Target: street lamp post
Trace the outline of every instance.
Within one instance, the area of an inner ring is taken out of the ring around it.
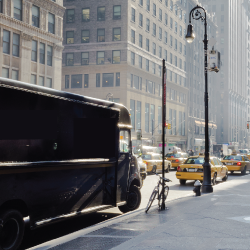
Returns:
[[[205,78],[205,91],[204,95],[205,109],[205,161],[203,165],[203,179],[202,192],[206,193],[210,193],[213,192],[213,188],[211,182],[211,167],[209,161],[209,140],[208,119],[208,91],[207,84],[208,80],[207,75],[207,65],[208,67],[207,58],[208,43],[207,34],[207,27],[206,10],[202,7],[197,5],[197,6],[193,8],[190,12],[189,17],[189,25],[188,25],[186,38],[188,43],[190,43],[194,40],[195,36],[191,22],[191,18],[197,20],[201,19],[204,23],[205,30],[204,34],[204,38],[203,42],[204,44],[205,60],[204,64]],[[203,16],[200,10],[204,10],[204,14]]]

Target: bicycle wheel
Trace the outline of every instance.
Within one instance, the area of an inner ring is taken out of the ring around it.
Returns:
[[[159,210],[161,207],[163,202],[164,204],[166,200],[168,195],[169,189],[169,188],[170,187],[166,186],[164,191],[164,195],[162,195],[162,192],[159,192],[159,197],[158,202]]]
[[[154,189],[150,197],[148,204],[147,204],[145,212],[147,213],[150,208],[152,204],[155,199],[157,192],[158,192],[157,189]]]

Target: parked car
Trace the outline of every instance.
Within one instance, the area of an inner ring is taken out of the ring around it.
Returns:
[[[177,179],[179,179],[181,185],[185,185],[186,181],[189,180],[198,180],[203,181],[203,170],[204,156],[197,156],[189,157],[184,164],[178,166],[176,174]],[[212,184],[214,185],[219,180],[226,181],[228,177],[228,170],[226,166],[216,157],[210,157],[211,171],[211,176]]]
[[[232,173],[235,171],[241,171],[241,174],[244,175],[245,175],[247,170],[249,171],[250,169],[250,162],[249,158],[245,155],[242,155],[234,153],[233,154],[225,156],[222,161],[223,164],[227,166],[228,170]]]
[[[143,154],[142,157],[143,162],[147,165],[147,173],[151,173],[155,172],[160,173],[162,172],[162,156],[161,154],[153,153],[146,153],[148,154]],[[165,159],[165,167],[164,165],[165,172],[169,172],[171,167],[171,163],[170,161]]]
[[[172,169],[173,167],[176,171],[177,169],[177,167],[182,164],[187,160],[188,156],[188,154],[183,152],[178,152],[174,153],[173,152],[166,154],[165,158],[170,161],[171,161],[172,165]]]

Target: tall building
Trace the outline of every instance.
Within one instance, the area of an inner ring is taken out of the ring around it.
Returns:
[[[162,101],[162,59],[166,59],[167,77],[167,121],[172,127],[166,131],[167,146],[178,146],[185,150],[187,145],[187,100],[188,96],[186,64],[186,46],[185,33],[187,17],[185,11],[187,1],[149,0],[101,0],[69,1],[63,0],[66,11],[64,17],[64,37],[63,66],[62,89],[73,93],[105,99],[121,103],[129,108],[133,127],[132,138],[136,144],[136,131],[141,129],[143,142],[157,146],[161,143]]]
[[[1,38],[0,49],[0,74],[4,77],[49,87],[57,89],[61,89],[62,56],[62,41],[63,17],[65,9],[63,6],[63,0],[0,0],[0,34]]]
[[[250,117],[249,84],[250,77],[249,58],[249,37],[249,7],[248,9],[249,1],[246,0],[228,1],[219,0],[215,1],[205,1],[203,0],[202,3],[209,13],[214,16],[218,29],[216,40],[217,40],[216,47],[221,53],[221,62],[222,60],[221,70],[216,79],[217,91],[216,101],[217,111],[217,143],[220,144],[226,143],[230,144],[234,144],[240,147],[247,147],[247,121]]]
[[[187,66],[187,84],[189,89],[188,108],[188,148],[198,152],[205,150],[205,115],[204,94],[205,90],[204,59],[204,42],[203,44],[205,30],[204,23],[201,19],[197,20],[191,18],[191,22],[193,26],[195,37],[194,41],[190,44],[187,44],[187,54],[186,58]],[[209,126],[210,152],[212,152],[212,145],[217,143],[216,133],[217,127],[216,112],[217,114],[217,95],[216,72],[208,72],[208,81],[209,107]],[[216,38],[217,27],[215,24],[212,16],[207,14],[207,29],[208,41],[212,38]],[[189,13],[197,4],[201,6],[201,5],[198,1],[188,0],[186,7],[187,16],[189,19]],[[204,16],[204,12],[200,9],[201,14]],[[211,51],[212,46],[207,46]]]

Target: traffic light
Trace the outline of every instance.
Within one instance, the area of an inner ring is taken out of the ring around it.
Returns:
[[[168,127],[168,123],[166,121],[165,126],[167,129]]]
[[[249,123],[247,123],[247,129],[249,129]]]
[[[171,129],[171,124],[168,124],[168,129]]]

